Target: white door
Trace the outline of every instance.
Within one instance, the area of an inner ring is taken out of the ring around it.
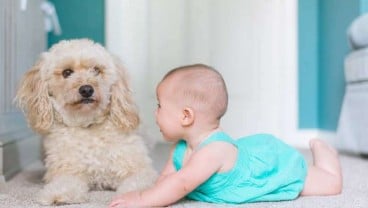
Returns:
[[[154,120],[154,110],[156,106],[155,95],[155,86],[164,74],[172,68],[182,65],[197,63],[203,63],[211,65],[220,71],[228,85],[229,97],[229,109],[222,122],[223,128],[231,135],[238,137],[253,133],[266,132],[274,134],[281,137],[287,141],[293,139],[297,128],[297,92],[296,7],[296,2],[292,0],[178,0],[139,0],[133,1],[125,0],[123,1],[107,1],[107,45],[110,50],[120,56],[129,71],[132,78],[133,86],[141,112],[144,129],[155,138],[161,138]]]

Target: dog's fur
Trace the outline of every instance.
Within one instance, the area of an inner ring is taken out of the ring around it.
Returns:
[[[77,40],[61,41],[42,54],[35,66],[26,73],[19,87],[15,100],[25,113],[31,128],[43,137],[42,141],[46,171],[44,178],[46,184],[39,194],[38,201],[43,205],[78,203],[85,202],[87,198],[87,192],[91,189],[110,189],[122,192],[146,188],[155,180],[156,175],[143,140],[135,132],[139,124],[139,117],[127,81],[126,73],[118,59],[114,58],[103,46],[86,39],[75,39]],[[86,90],[83,86],[88,86]]]

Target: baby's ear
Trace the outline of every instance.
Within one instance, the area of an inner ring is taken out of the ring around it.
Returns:
[[[36,65],[31,68],[24,76],[21,81],[14,100],[21,109],[22,109],[26,116],[29,124],[35,131],[42,134],[47,132],[51,126],[53,122],[53,110],[51,102],[49,98],[47,87],[47,83],[41,79],[40,70],[41,65],[42,67],[42,63],[40,60]]]
[[[136,105],[135,105],[131,91],[128,84],[127,77],[125,70],[122,66],[118,59],[116,59],[115,64],[118,76],[117,78],[117,82],[113,84],[112,89],[111,99],[110,120],[117,126],[123,129],[128,132],[134,130],[138,127],[140,121]]]
[[[195,113],[194,113],[193,109],[187,107],[182,110],[182,118],[181,122],[183,126],[189,126],[193,124],[194,122],[195,117]]]

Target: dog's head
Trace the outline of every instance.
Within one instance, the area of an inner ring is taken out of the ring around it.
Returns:
[[[31,127],[39,133],[47,133],[55,122],[60,122],[67,126],[72,126],[87,127],[91,125],[103,122],[108,118],[118,127],[123,129],[128,132],[135,129],[139,123],[139,118],[127,81],[126,73],[119,60],[107,52],[105,48],[98,44],[86,39],[77,39],[75,40],[62,41],[51,47],[49,51],[43,53],[36,64],[26,73],[20,84],[15,100],[25,113]]]

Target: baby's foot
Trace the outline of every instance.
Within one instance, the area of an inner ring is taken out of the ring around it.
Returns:
[[[313,139],[311,140],[310,141],[310,146],[313,156],[314,165],[319,168],[322,169],[339,178],[341,178],[341,170],[340,163],[338,155],[338,153],[335,148],[329,145],[325,142],[319,139]]]
[[[325,142],[320,139],[311,139],[309,143],[309,145],[313,154],[320,151],[324,152],[326,154],[328,153],[333,155],[336,156],[338,155],[338,153],[335,148],[331,146]]]

